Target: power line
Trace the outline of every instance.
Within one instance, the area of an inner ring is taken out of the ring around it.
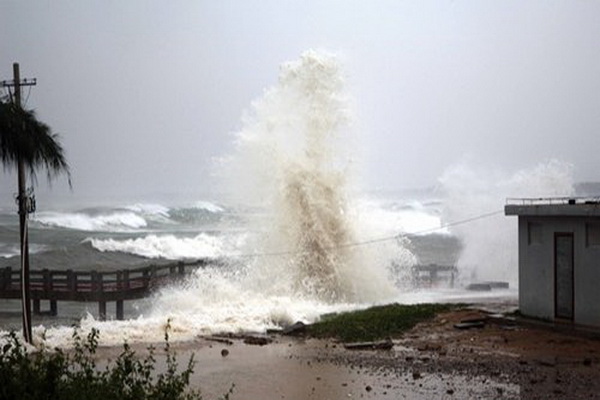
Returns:
[[[32,86],[34,85],[29,85],[28,88],[28,92],[26,97],[23,103],[24,108],[27,104],[31,93]],[[35,86],[35,83],[34,84]]]
[[[488,218],[504,213],[504,209],[482,214],[472,217],[444,224],[439,227],[427,229],[410,233],[399,233],[395,235],[378,238],[357,242],[348,243],[337,246],[325,247],[324,250],[332,250],[342,248],[347,248],[363,246],[375,244],[390,241],[394,241],[410,235],[421,235],[460,225],[469,223]],[[288,251],[240,254],[234,255],[231,257],[246,258],[273,257],[307,253],[310,251],[304,250],[287,250]]]

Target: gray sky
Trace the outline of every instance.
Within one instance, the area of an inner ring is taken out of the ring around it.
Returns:
[[[276,83],[279,65],[312,47],[340,54],[346,66],[350,94],[355,98],[362,157],[359,165],[369,187],[390,189],[433,185],[447,167],[466,158],[511,171],[554,158],[574,163],[576,180],[600,180],[600,1],[511,1],[334,1],[314,0],[286,1],[75,1],[0,1],[0,79],[12,79],[12,62],[20,62],[22,77],[37,77],[38,85],[23,94],[29,106],[62,137],[73,174],[74,196],[84,198],[99,196],[143,196],[164,193],[194,194],[203,192],[213,157],[221,156],[228,150],[232,132],[241,128],[241,114],[265,88]],[[65,196],[66,186],[59,181],[49,196]],[[6,177],[2,179],[3,196],[15,191]],[[46,182],[40,178],[40,192],[45,193]]]

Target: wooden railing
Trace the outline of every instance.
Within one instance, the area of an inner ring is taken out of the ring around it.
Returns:
[[[456,266],[452,265],[447,265],[430,264],[426,265],[414,265],[412,268],[413,283],[417,286],[421,286],[430,287],[435,286],[442,282],[446,283],[450,288],[454,287],[455,275],[456,277],[458,271]]]
[[[138,299],[148,296],[155,288],[181,279],[195,269],[211,264],[219,263],[220,261],[205,259],[201,259],[193,262],[180,262],[164,265],[151,265],[146,267],[103,272],[95,271],[51,270],[47,269],[30,271],[30,290],[34,313],[41,314],[40,300],[50,300],[50,306],[49,314],[57,315],[57,301],[98,302],[100,319],[106,318],[106,302],[116,302],[116,318],[120,320],[124,319],[123,301]],[[10,267],[0,268],[0,299],[21,299],[21,272],[19,268],[15,270]]]
[[[116,317],[119,321],[124,319],[124,301],[139,299],[147,296],[156,288],[182,279],[195,269],[209,265],[223,264],[223,260],[207,259],[201,259],[193,262],[180,262],[164,265],[151,265],[146,267],[105,272],[91,271],[57,270],[30,270],[30,295],[33,302],[33,310],[35,314],[46,313],[52,315],[57,315],[58,309],[58,301],[93,302],[98,302],[100,319],[106,319],[106,302],[116,302]],[[446,280],[452,288],[457,270],[454,265],[416,265],[412,267],[413,278],[416,284],[429,286],[434,285],[441,280]],[[21,273],[20,269],[13,270],[10,266],[0,269],[0,299],[21,299]],[[50,304],[50,310],[45,312],[41,312],[41,300],[48,300]]]

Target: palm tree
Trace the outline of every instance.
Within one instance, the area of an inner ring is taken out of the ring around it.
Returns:
[[[71,186],[69,167],[64,156],[64,151],[58,140],[58,136],[52,133],[50,128],[45,124],[37,120],[34,111],[23,109],[18,102],[0,102],[0,158],[5,169],[11,170],[16,168],[18,172],[18,192],[17,199],[19,211],[21,254],[21,280],[23,311],[23,331],[25,340],[30,343],[32,339],[31,328],[31,311],[29,289],[29,263],[27,221],[28,213],[33,212],[35,208],[35,202],[31,191],[26,191],[26,168],[29,173],[33,183],[37,182],[36,173],[38,169],[46,169],[49,182],[54,177],[62,173],[67,175],[69,186]]]

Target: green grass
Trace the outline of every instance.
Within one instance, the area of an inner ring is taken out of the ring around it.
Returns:
[[[324,316],[321,321],[309,326],[307,331],[311,336],[321,338],[336,338],[346,342],[372,341],[397,337],[420,322],[433,318],[438,313],[458,308],[458,305],[446,304],[426,304],[408,305],[392,304],[383,306],[378,306],[363,310]]]

